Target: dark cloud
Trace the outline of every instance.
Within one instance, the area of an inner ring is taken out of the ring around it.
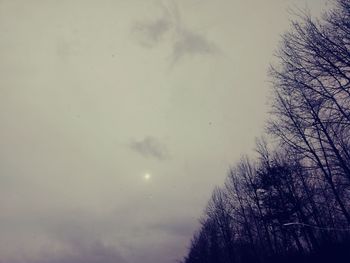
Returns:
[[[166,40],[164,37],[166,33],[169,33],[168,41],[170,42],[172,51],[172,58],[173,62],[179,61],[179,59],[188,55],[198,55],[215,54],[219,49],[215,43],[207,38],[206,36],[189,28],[182,23],[178,7],[175,2],[168,2],[169,6],[162,5],[163,15],[158,19],[151,21],[135,22],[132,30],[136,35],[140,42],[143,46],[152,47],[161,42]]]
[[[212,54],[217,53],[218,49],[214,42],[212,42],[202,35],[198,33],[183,29],[178,33],[178,37],[176,41],[173,46],[173,60],[176,61],[183,57],[187,55],[199,55]]]
[[[148,136],[143,139],[144,140],[138,141],[134,141],[130,143],[130,147],[131,149],[145,157],[150,157],[155,158],[159,160],[163,160],[168,159],[169,155],[165,145],[158,141],[156,138]]]

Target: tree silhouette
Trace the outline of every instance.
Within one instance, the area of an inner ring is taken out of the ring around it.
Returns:
[[[350,2],[346,0],[337,0],[333,9],[325,13],[320,20],[313,19],[307,12],[301,14],[298,21],[292,22],[292,28],[282,38],[281,45],[277,53],[278,62],[270,69],[273,91],[272,112],[267,131],[278,141],[272,150],[266,140],[258,140],[256,145],[258,156],[255,160],[244,157],[230,171],[223,187],[215,189],[201,221],[201,228],[193,238],[188,256],[184,259],[184,263],[239,262],[307,262],[346,262],[346,258],[350,256],[350,91]]]

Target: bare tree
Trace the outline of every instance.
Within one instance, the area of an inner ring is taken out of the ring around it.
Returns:
[[[343,8],[348,6],[345,1],[339,1],[338,9],[325,16],[323,23],[314,20],[308,15],[304,13],[302,22],[294,22],[292,30],[284,35],[282,45],[277,55],[279,59],[279,64],[271,69],[271,73],[275,95],[273,106],[273,118],[270,124],[270,131],[281,138],[283,143],[288,145],[296,154],[302,155],[306,166],[315,168],[328,185],[346,221],[350,224],[349,208],[346,206],[341,185],[350,183],[350,146],[349,142],[350,134],[350,81],[349,46],[348,35],[344,34],[338,35],[339,31],[345,32],[349,30],[347,21],[342,22],[335,14],[340,12],[345,18],[349,11]]]
[[[257,140],[256,145],[258,156],[254,162],[245,156],[230,170],[224,187],[215,189],[206,209],[200,231],[194,236],[189,253],[183,263],[236,262],[240,263],[261,262],[294,262],[300,259],[309,262],[328,262],[332,259],[340,261],[349,256],[350,236],[350,68],[350,2],[346,0],[337,0],[335,8],[326,13],[320,20],[313,19],[306,13],[300,14],[301,22],[293,22],[291,30],[283,36],[282,44],[277,54],[279,61],[270,71],[274,91],[273,108],[268,130],[271,134],[275,135],[279,143],[272,148],[265,139]]]

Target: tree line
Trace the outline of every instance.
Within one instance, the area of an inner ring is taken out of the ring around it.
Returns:
[[[268,133],[272,135],[272,140],[261,139],[256,142],[256,158],[242,157],[240,162],[230,169],[224,185],[215,189],[201,220],[201,227],[193,236],[187,256],[183,259],[182,263],[205,263],[296,262],[348,262],[350,255],[350,0],[336,0],[334,6],[319,19],[314,19],[306,12],[302,13],[297,21],[292,22],[291,29],[283,35],[279,49],[276,55],[277,61],[269,71],[273,90],[271,116],[267,126]]]

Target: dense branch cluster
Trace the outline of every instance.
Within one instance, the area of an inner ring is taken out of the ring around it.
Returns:
[[[267,262],[292,262],[299,260],[325,262],[342,262],[342,256],[346,255],[350,258],[350,23],[350,0],[337,0],[334,8],[323,15],[318,21],[306,14],[302,14],[301,21],[292,23],[292,29],[284,35],[277,56],[279,62],[270,71],[274,91],[271,117],[267,129],[278,141],[272,150],[267,141],[261,140],[257,143],[258,157],[253,160],[245,157],[230,171],[224,186],[215,190],[201,221],[201,229],[194,235],[187,257],[182,261],[186,263]]]

